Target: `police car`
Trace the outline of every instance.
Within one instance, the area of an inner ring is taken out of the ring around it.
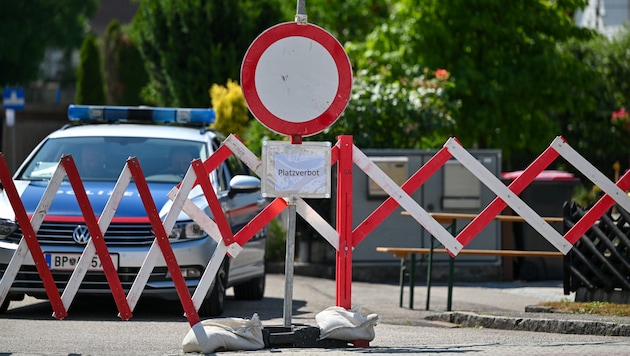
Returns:
[[[30,154],[12,177],[29,217],[33,214],[62,156],[72,155],[96,217],[100,216],[129,157],[137,157],[161,217],[165,217],[171,204],[166,194],[180,182],[194,158],[207,159],[225,139],[207,126],[214,121],[214,111],[202,109],[103,107],[71,105],[68,110],[70,123],[46,137]],[[38,240],[58,288],[62,292],[90,236],[72,187],[66,178],[60,187],[37,234]],[[137,189],[132,181],[126,191],[108,229],[104,233],[104,238],[125,292],[129,291],[155,237]],[[246,243],[237,257],[225,259],[199,311],[200,315],[213,316],[222,314],[227,288],[232,287],[236,299],[262,299],[265,286],[265,272],[266,228]],[[236,156],[232,155],[212,172],[210,178],[226,217],[234,232],[238,231],[266,206],[260,191],[260,182]],[[184,278],[192,293],[197,285],[216,247],[216,242],[182,211],[168,237]],[[0,277],[4,274],[22,236],[11,206],[3,191],[0,197]],[[29,254],[13,283],[0,311],[6,311],[11,300],[20,300],[26,295],[38,298],[47,298],[46,291]],[[153,270],[141,296],[175,301],[179,299],[165,262],[161,257]],[[112,295],[96,254],[77,294],[87,296]],[[191,191],[189,198],[211,217],[207,201],[200,189]]]

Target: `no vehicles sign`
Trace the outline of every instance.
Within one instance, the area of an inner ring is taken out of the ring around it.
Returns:
[[[248,50],[243,61],[241,71],[241,83],[246,102],[253,115],[265,126],[275,132],[291,136],[309,136],[319,133],[336,121],[346,107],[351,93],[352,83],[352,75],[350,62],[341,44],[329,33],[317,26],[309,24],[299,24],[291,22],[277,25],[268,29],[255,39]]]

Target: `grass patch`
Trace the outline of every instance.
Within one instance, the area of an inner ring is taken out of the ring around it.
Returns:
[[[561,301],[557,302],[543,302],[538,305],[551,307],[555,312],[562,313],[585,314],[592,314],[608,316],[617,316],[626,317],[630,316],[630,304],[617,304],[613,303],[596,301],[592,302],[582,302]]]

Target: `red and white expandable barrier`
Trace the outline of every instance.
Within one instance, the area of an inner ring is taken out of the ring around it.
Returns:
[[[235,135],[230,135],[216,152],[204,162],[194,160],[182,182],[168,194],[174,204],[162,223],[159,217],[138,161],[134,157],[128,160],[101,217],[96,219],[71,156],[63,156],[35,213],[29,220],[22,204],[4,157],[0,154],[0,177],[24,235],[0,283],[0,304],[4,299],[29,250],[44,284],[56,318],[63,319],[86,272],[91,257],[96,253],[103,262],[104,270],[122,320],[129,319],[160,253],[165,259],[190,324],[195,325],[200,321],[197,312],[225,256],[237,256],[244,244],[288,206],[287,200],[277,197],[257,216],[237,233],[232,235],[207,175],[233,153],[261,177],[261,162]],[[352,250],[400,205],[455,256],[505,207],[509,206],[561,252],[566,254],[572,246],[615,202],[630,212],[630,199],[624,191],[630,188],[630,173],[626,173],[615,185],[559,137],[507,187],[482,165],[453,138],[400,187],[354,145],[351,136],[341,136],[331,151],[331,164],[337,164],[338,173],[336,229],[300,198],[297,198],[297,212],[337,250],[336,305],[351,308]],[[606,193],[563,237],[517,196],[560,155]],[[456,159],[498,196],[455,237],[409,196],[452,158]],[[57,189],[66,174],[74,190],[92,238],[86,247],[61,297],[58,292],[36,236]],[[124,294],[103,238],[131,177],[136,183],[156,236],[143,265],[127,296]],[[176,217],[182,210],[186,213],[217,241],[218,245],[193,296],[189,294],[166,234],[174,225]],[[352,224],[352,163],[356,165],[390,196],[353,230]],[[197,183],[201,186],[214,217],[210,218],[187,198],[189,192]]]

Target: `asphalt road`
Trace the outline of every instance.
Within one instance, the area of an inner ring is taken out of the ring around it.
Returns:
[[[52,310],[47,301],[39,301],[27,298],[24,302],[13,303],[7,313],[0,316],[0,355],[182,355],[182,340],[191,328],[182,314],[182,307],[176,304],[140,301],[130,321],[119,320],[113,301],[74,301],[65,320],[56,320],[51,316]],[[446,354],[481,353],[491,355],[517,354],[522,355],[560,354],[585,355],[601,354],[626,355],[630,349],[630,337],[597,336],[472,328],[462,328],[450,323],[429,321],[424,318],[435,311],[413,310],[398,307],[398,285],[353,282],[352,287],[353,306],[362,314],[377,313],[380,321],[374,328],[376,336],[368,348],[305,349],[288,348],[268,349],[246,352],[258,355],[283,353],[305,355],[329,354],[333,355],[372,354]],[[524,307],[542,301],[566,298],[558,285],[487,284],[482,286],[468,285],[455,287],[453,308],[457,310],[505,312],[522,312]],[[326,308],[335,304],[335,281],[301,276],[296,276],[294,280],[292,323],[316,326],[315,315]],[[251,318],[254,313],[258,314],[265,327],[283,325],[284,276],[279,274],[268,274],[266,296],[262,301],[252,302],[236,301],[230,295],[224,317]],[[432,289],[432,308],[445,308],[446,288],[438,286]],[[417,287],[415,304],[423,309],[425,287]],[[243,354],[245,351],[229,351],[219,355]]]

